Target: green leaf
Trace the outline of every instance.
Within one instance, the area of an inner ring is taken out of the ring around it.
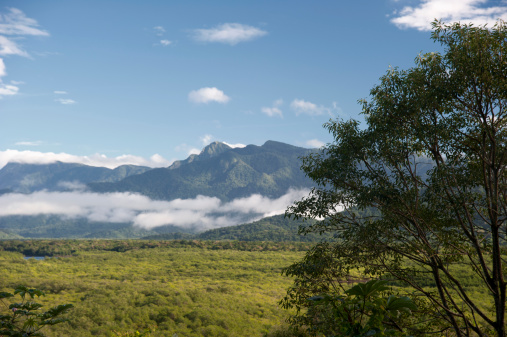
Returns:
[[[390,295],[387,301],[386,310],[388,311],[396,317],[399,316],[399,312],[403,312],[409,314],[413,313],[411,312],[417,310],[417,306],[415,304],[410,298],[406,297],[397,297],[393,295]]]
[[[14,296],[13,294],[6,292],[0,292],[0,299],[12,297]]]
[[[372,296],[376,293],[384,291],[390,289],[384,285],[389,281],[381,280],[372,280],[366,283],[360,283],[356,285],[350,289],[345,292],[349,295],[354,295],[365,299],[368,297]]]

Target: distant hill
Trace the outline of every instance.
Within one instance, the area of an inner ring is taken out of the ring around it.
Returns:
[[[146,236],[141,239],[161,240],[176,239],[218,240],[258,241],[289,242],[315,242],[324,239],[330,239],[332,236],[328,234],[323,235],[313,234],[303,236],[298,234],[299,226],[308,226],[316,223],[316,220],[310,220],[306,221],[298,220],[292,220],[284,217],[284,215],[277,215],[269,217],[250,223],[227,227],[218,228],[195,234],[187,233],[171,233]]]
[[[55,162],[51,164],[37,164],[7,163],[0,171],[0,193],[11,192],[29,193],[45,189],[51,191],[60,191],[72,189],[78,184],[84,185],[91,182],[114,182],[119,181],[129,176],[146,172],[152,168],[147,167],[130,165],[125,165],[112,169],[101,167],[88,166],[83,164]]]
[[[153,199],[166,200],[172,200],[178,198],[194,198],[198,195],[217,197],[223,201],[227,201],[240,197],[245,197],[254,194],[260,194],[267,197],[276,198],[285,194],[289,188],[309,188],[313,186],[312,181],[300,170],[301,162],[300,157],[308,155],[312,150],[302,148],[274,141],[267,141],[263,146],[249,145],[243,148],[232,148],[223,143],[215,142],[205,147],[199,155],[193,155],[183,161],[179,161],[167,168],[153,169],[144,173],[130,176],[118,182],[87,184],[92,191],[103,193],[110,192],[133,192],[145,195]]]
[[[262,241],[287,242],[314,242],[331,238],[330,235],[319,235],[315,234],[303,236],[298,235],[299,226],[307,226],[316,222],[315,220],[303,221],[290,220],[281,215],[276,215],[253,222],[239,225],[214,229],[198,233],[193,232],[189,229],[172,226],[163,226],[148,230],[133,226],[129,223],[113,223],[91,222],[83,218],[68,220],[56,216],[16,217],[0,217],[0,240],[11,239],[41,239],[45,238],[74,239],[82,238],[87,239],[139,239],[162,240],[182,239],[215,240]]]
[[[134,239],[143,237],[149,235],[163,234],[175,232],[182,233],[188,233],[190,230],[179,227],[171,226],[163,226],[150,230],[134,226],[130,223],[119,223],[90,221],[85,218],[68,219],[55,215],[40,215],[36,216],[10,216],[0,217],[0,240],[5,239],[11,239],[30,238],[34,239],[51,238],[91,238],[114,239]]]

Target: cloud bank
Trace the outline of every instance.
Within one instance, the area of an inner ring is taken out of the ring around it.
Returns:
[[[0,196],[0,216],[15,216],[58,215],[69,218],[86,218],[90,221],[113,222],[130,222],[142,228],[149,229],[169,224],[180,227],[191,228],[199,231],[238,224],[268,216],[284,213],[285,209],[296,200],[308,195],[309,190],[305,189],[298,190],[290,189],[287,193],[279,198],[272,199],[256,194],[243,198],[239,198],[229,202],[221,202],[217,197],[198,196],[193,199],[177,199],[170,201],[162,201],[152,200],[145,196],[129,193],[117,193],[101,194],[81,191],[65,192],[49,192],[43,191],[30,194],[5,194]],[[67,185],[72,186],[72,182]]]
[[[255,27],[237,23],[226,23],[209,29],[196,29],[193,31],[195,40],[203,42],[215,42],[233,45],[238,43],[247,41],[266,35],[267,32]]]
[[[5,166],[8,162],[24,163],[29,164],[47,164],[54,163],[58,161],[66,163],[78,163],[91,166],[104,167],[112,169],[122,165],[135,165],[153,167],[168,167],[172,162],[157,154],[155,154],[148,159],[142,157],[130,155],[124,155],[110,158],[102,154],[96,154],[89,156],[78,156],[65,153],[42,152],[32,151],[7,150],[5,151],[0,151],[0,169]]]
[[[422,0],[418,6],[407,6],[397,13],[394,14],[397,16],[390,21],[400,28],[414,28],[421,31],[427,31],[431,30],[431,22],[437,19],[447,23],[460,22],[464,24],[473,23],[476,25],[482,25],[487,24],[492,27],[498,18],[507,21],[507,6],[503,5],[495,6],[489,4],[500,4],[500,1],[476,0]]]
[[[228,102],[231,98],[225,95],[223,91],[218,89],[215,87],[205,87],[200,89],[192,91],[188,94],[188,98],[191,102],[198,103],[203,103],[216,102],[224,104]]]

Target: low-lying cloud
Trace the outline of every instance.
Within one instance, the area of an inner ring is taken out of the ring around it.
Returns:
[[[29,164],[49,164],[57,162],[72,163],[78,163],[91,166],[102,167],[106,167],[112,169],[122,165],[134,165],[152,167],[166,167],[172,164],[172,161],[170,161],[157,154],[155,154],[148,159],[142,157],[131,155],[125,155],[114,157],[108,157],[102,154],[96,154],[89,156],[80,156],[62,153],[31,151],[7,150],[5,151],[0,151],[0,169],[10,162]]]
[[[90,221],[113,222],[130,222],[134,225],[146,229],[150,229],[166,225],[172,225],[185,228],[191,228],[198,231],[234,225],[278,214],[282,214],[289,205],[307,195],[310,191],[306,189],[290,189],[286,194],[278,198],[273,199],[257,194],[223,203],[219,198],[200,195],[193,199],[177,199],[169,201],[152,200],[146,196],[130,193],[112,193],[102,194],[83,191],[59,192],[52,192],[42,191],[29,194],[5,194],[0,196],[0,216],[18,216],[59,215],[66,218],[86,218]]]

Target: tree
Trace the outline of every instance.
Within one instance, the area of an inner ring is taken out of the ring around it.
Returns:
[[[302,168],[317,185],[309,196],[289,207],[285,215],[294,218],[322,218],[326,220],[299,230],[304,234],[312,232],[335,232],[336,242],[323,242],[309,251],[303,260],[286,269],[285,274],[297,277],[282,304],[287,307],[295,307],[299,311],[290,319],[293,324],[313,324],[303,308],[308,307],[308,298],[319,293],[339,292],[344,280],[352,275],[393,280],[411,288],[415,299],[424,305],[433,320],[429,328],[458,336],[479,335],[506,336],[505,320],[506,290],[505,272],[507,199],[507,27],[500,20],[494,27],[433,23],[432,39],[444,46],[445,52],[420,55],[415,59],[415,66],[405,71],[391,67],[370,92],[370,100],[360,100],[367,127],[362,128],[358,120],[332,121],[324,125],[334,137],[334,142],[304,158]],[[473,295],[464,275],[479,284],[480,298]]]
[[[33,336],[45,336],[40,330],[46,326],[50,326],[62,323],[68,321],[68,319],[60,317],[74,306],[71,304],[58,305],[45,312],[39,312],[43,305],[34,301],[35,297],[45,296],[44,292],[38,289],[33,289],[20,285],[15,288],[13,293],[7,292],[0,292],[0,300],[7,312],[0,315],[0,336],[22,337]],[[8,304],[6,299],[15,297],[15,295],[19,295],[21,302]]]

